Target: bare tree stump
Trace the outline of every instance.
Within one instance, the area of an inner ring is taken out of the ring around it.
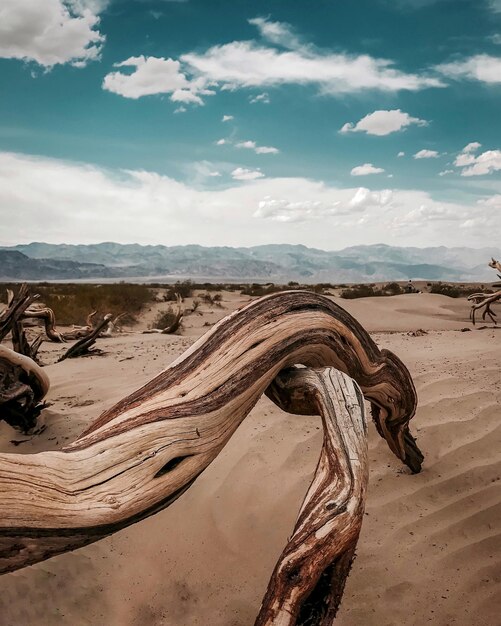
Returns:
[[[379,431],[395,454],[415,472],[419,471],[423,457],[409,431],[409,421],[415,413],[417,398],[412,380],[404,364],[388,350],[380,351],[362,326],[344,310],[325,297],[308,292],[294,291],[270,295],[253,302],[223,319],[163,372],[100,416],[75,442],[61,450],[28,455],[0,454],[0,572],[11,571],[95,541],[165,508],[183,493],[220,452],[238,426],[282,369],[298,364],[313,367],[332,366],[358,381],[364,395],[373,405],[373,416]],[[314,402],[298,401],[277,381],[269,393],[281,406],[310,411],[325,410],[317,395]],[[351,556],[347,550],[333,575],[340,577],[339,568],[346,569]],[[342,530],[343,542],[355,537],[356,532]],[[309,492],[315,501],[318,486],[315,482]],[[350,523],[340,516],[340,528],[348,528]],[[310,515],[307,505],[297,522]],[[341,512],[336,504],[330,513]]]

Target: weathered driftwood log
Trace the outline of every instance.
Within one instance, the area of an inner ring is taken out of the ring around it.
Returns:
[[[172,334],[176,332],[180,327],[184,312],[182,306],[182,299],[180,294],[176,293],[177,310],[175,312],[173,321],[166,327],[162,329],[154,328],[143,331],[143,334],[159,333],[160,334]]]
[[[44,307],[40,308],[30,307],[23,312],[22,319],[34,319],[43,320],[46,336],[51,341],[60,343],[64,342],[64,338],[60,332],[55,328],[55,316],[53,310],[48,307]]]
[[[97,351],[91,349],[102,332],[109,323],[112,317],[112,314],[107,314],[93,329],[90,333],[86,335],[70,347],[58,360],[58,362],[65,360],[67,358],[75,358],[81,356],[85,356]]]
[[[351,378],[332,368],[314,369],[308,368],[281,371],[274,382],[289,399],[295,413],[316,413],[321,415],[324,429],[323,447],[313,480],[301,507],[293,533],[276,565],[268,586],[255,626],[328,626],[335,617],[354,555],[363,519],[368,478],[367,441],[367,426],[364,415],[362,391]]]
[[[13,427],[26,433],[36,426],[37,419],[44,406],[42,402],[50,386],[48,376],[33,360],[4,346],[0,345],[0,417]],[[3,484],[0,492],[3,498]]]
[[[496,317],[497,317],[496,313],[492,310],[491,305],[496,302],[501,301],[501,289],[491,294],[481,292],[475,293],[468,296],[468,301],[472,302],[470,313],[470,318],[474,326],[476,323],[476,311],[483,309],[482,318],[485,322],[487,315],[493,323],[497,325]],[[491,257],[491,261],[487,264],[494,269],[501,271],[501,263]],[[497,276],[501,279],[501,274]]]
[[[373,415],[377,428],[395,454],[415,472],[419,472],[423,458],[409,430],[409,421],[415,413],[417,399],[412,379],[402,362],[392,353],[378,348],[360,324],[341,308],[326,298],[313,293],[296,291],[270,295],[253,302],[223,319],[170,366],[151,381],[104,413],[73,443],[62,450],[29,455],[0,454],[0,571],[11,571],[97,540],[165,508],[185,491],[218,454],[261,395],[282,369],[298,364],[314,367],[330,365],[354,378],[373,407]],[[269,391],[270,397],[293,412],[299,405],[284,387],[276,382]]]
[[[496,302],[501,300],[501,290],[493,293],[494,294],[478,293],[472,294],[468,297],[468,301],[472,302],[470,313],[470,318],[474,326],[477,323],[475,318],[477,310],[483,309],[482,318],[485,321],[487,315],[496,326],[497,324],[496,317],[496,313],[491,309],[491,305]]]

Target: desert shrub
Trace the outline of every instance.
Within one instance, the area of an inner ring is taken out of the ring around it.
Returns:
[[[88,315],[93,311],[98,311],[97,319],[108,312],[115,316],[127,312],[127,317],[122,318],[122,323],[129,324],[134,322],[136,317],[143,309],[146,304],[152,301],[153,295],[152,291],[144,285],[123,283],[111,284],[65,284],[42,283],[31,286],[32,292],[40,294],[39,301],[54,310],[57,325],[84,324]],[[12,287],[17,290],[16,286]]]
[[[390,295],[399,295],[405,293],[405,290],[396,282],[389,282],[384,286],[382,287],[382,291],[389,294]]]
[[[190,280],[184,281],[177,281],[175,284],[168,287],[166,295],[166,301],[176,301],[176,294],[179,294],[183,300],[192,296],[193,291],[194,287],[194,283]]]
[[[150,328],[154,328],[163,329],[171,325],[175,320],[177,315],[175,311],[170,306],[167,310],[159,311],[154,321],[150,326]]]
[[[211,295],[208,291],[200,296],[205,304],[212,306],[222,307],[221,303],[222,299],[222,297],[220,293],[215,293],[217,294]]]
[[[479,291],[484,291],[487,293],[492,293],[492,290],[484,290],[483,285],[479,286],[467,286],[459,284],[452,284],[440,282],[432,283],[429,289],[430,293],[434,293],[443,295],[454,298],[465,297]]]
[[[382,292],[375,290],[373,286],[366,284],[359,284],[343,290],[340,295],[342,298],[349,299],[353,299],[365,297],[381,296]]]
[[[192,308],[191,311],[194,312],[199,308],[200,304],[200,300],[196,299],[194,299],[192,304]]]
[[[242,295],[255,296],[261,296],[281,291],[286,288],[282,286],[277,286],[273,283],[263,284],[252,283],[251,285],[248,285],[241,291]]]

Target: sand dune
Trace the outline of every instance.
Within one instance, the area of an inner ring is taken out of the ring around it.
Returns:
[[[496,626],[501,612],[501,496],[501,378],[500,373],[501,331],[457,332],[468,325],[468,303],[436,295],[420,294],[339,302],[373,332],[377,344],[392,350],[404,360],[414,377],[420,402],[413,426],[426,457],[423,473],[411,477],[390,453],[384,441],[370,428],[370,481],[367,508],[358,550],[337,621],[340,626],[420,626],[428,623],[440,626]],[[322,439],[320,418],[288,416],[263,397],[227,446],[184,496],[165,511],[96,544],[1,577],[0,625],[187,626],[246,626],[253,623],[271,571],[294,524],[295,516],[314,470]],[[44,433],[16,447],[9,441],[25,439],[0,422],[0,450],[27,453],[62,447],[103,410],[154,375],[186,349],[204,330],[205,321],[213,322],[248,299],[224,293],[224,309],[205,309],[187,318],[183,336],[127,334],[100,342],[107,355],[46,365],[52,383]],[[41,358],[52,364],[60,347],[44,343]],[[405,333],[422,327],[429,333],[414,338]]]

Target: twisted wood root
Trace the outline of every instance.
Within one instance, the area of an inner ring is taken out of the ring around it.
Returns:
[[[356,380],[366,398],[376,407],[373,413],[379,433],[385,438],[393,452],[415,472],[419,471],[423,457],[409,431],[408,423],[414,414],[417,400],[411,377],[402,362],[390,352],[378,348],[360,324],[345,311],[326,298],[313,293],[294,291],[270,295],[253,302],[223,319],[169,367],[151,381],[104,413],[72,444],[62,450],[31,455],[0,454],[0,571],[10,571],[95,541],[166,507],[184,492],[219,453],[240,423],[282,369],[298,364],[314,367],[333,366]],[[297,411],[298,407],[275,382],[267,393],[282,406]]]

